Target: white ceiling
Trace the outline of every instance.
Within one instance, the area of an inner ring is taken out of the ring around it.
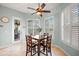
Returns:
[[[26,8],[28,7],[37,8],[38,4],[36,3],[1,3],[0,5],[13,9],[14,9],[21,12],[26,13],[32,13],[36,11],[28,9]],[[46,3],[45,9],[50,10],[52,11],[50,12],[52,12],[54,8],[59,4],[56,3]]]

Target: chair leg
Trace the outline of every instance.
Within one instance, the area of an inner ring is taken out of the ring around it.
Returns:
[[[50,56],[52,56],[51,47],[50,48],[49,46],[48,51],[50,54]]]
[[[26,48],[26,55],[27,57],[28,49],[28,45]]]
[[[30,47],[28,48],[30,53],[31,50]]]
[[[50,45],[50,56],[52,56],[51,47],[51,42]]]
[[[32,55],[32,46],[31,48],[31,57]]]
[[[52,52],[50,50],[50,56],[52,56]]]
[[[47,44],[48,44],[46,40],[46,55],[47,57],[48,55],[48,45]]]
[[[27,50],[26,52],[26,57],[27,55]]]
[[[52,56],[51,47],[50,49],[50,56]]]
[[[47,45],[46,47],[46,56],[48,56]]]

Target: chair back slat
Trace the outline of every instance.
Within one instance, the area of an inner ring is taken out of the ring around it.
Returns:
[[[48,36],[47,37],[47,42],[48,48],[51,48],[51,43],[52,35]]]

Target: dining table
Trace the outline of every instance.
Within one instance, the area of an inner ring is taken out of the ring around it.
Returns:
[[[41,41],[46,39],[46,37],[41,37],[38,35],[34,36],[32,36],[33,42],[34,40],[37,41],[38,45],[37,43],[37,50],[38,56],[40,56],[40,52],[41,54],[40,49],[41,49],[40,45]]]

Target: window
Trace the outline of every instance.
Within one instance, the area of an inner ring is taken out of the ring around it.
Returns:
[[[40,34],[40,30],[41,28],[40,23],[40,19],[28,19],[28,25],[27,23],[28,27],[27,30],[28,28],[28,34],[32,34],[35,35]]]
[[[62,12],[61,17],[61,28],[62,32],[61,30],[62,34],[61,37],[62,35],[62,41],[65,41],[65,43],[70,44],[71,35],[70,37],[70,35],[71,31],[70,33],[71,27],[70,29],[71,25],[70,22],[71,24],[70,17],[70,8],[69,7],[65,8],[66,9]]]
[[[54,19],[53,18],[55,17],[48,17],[50,18],[46,18],[45,21],[45,33],[49,33],[50,35],[54,35]]]

